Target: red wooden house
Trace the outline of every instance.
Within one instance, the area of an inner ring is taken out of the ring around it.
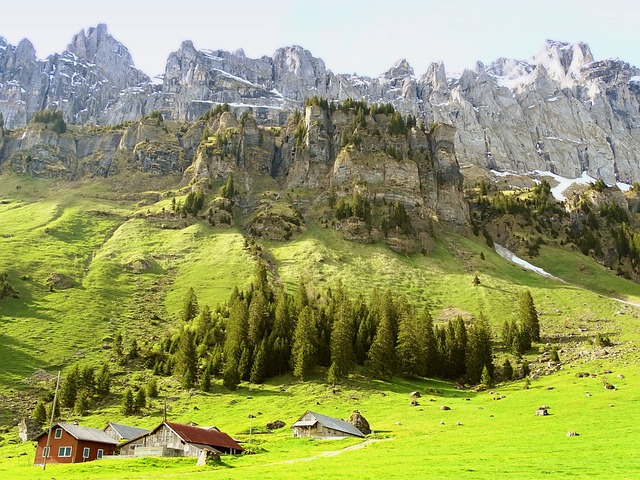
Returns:
[[[57,423],[52,428],[49,451],[47,453],[47,463],[76,463],[90,461],[102,458],[103,455],[113,455],[118,442],[103,431],[98,429],[85,427],[73,424]],[[44,463],[43,453],[46,447],[48,432],[44,432],[36,438],[37,446],[34,464],[39,465]]]

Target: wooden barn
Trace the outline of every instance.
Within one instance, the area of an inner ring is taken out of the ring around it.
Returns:
[[[128,426],[111,422],[109,422],[105,428],[104,432],[115,440],[120,442],[132,439],[143,435],[150,432],[149,430],[136,427]]]
[[[103,431],[98,429],[80,426],[75,424],[57,423],[52,428],[49,450],[46,454],[47,463],[74,463],[90,461],[102,458],[105,455],[112,455],[115,451],[118,442],[112,438]],[[36,454],[34,464],[39,465],[45,463],[43,454],[47,443],[48,432],[43,432],[35,439],[37,443]]]
[[[307,411],[292,425],[294,437],[309,437],[321,439],[335,439],[344,438],[348,436],[364,437],[364,434],[353,425],[343,420],[330,417],[311,411]]]
[[[131,439],[120,445],[120,454],[138,456],[172,456],[199,457],[205,452],[210,452],[216,454],[235,454],[240,453],[244,450],[237,442],[228,435],[214,428],[208,429],[164,421],[149,433]]]

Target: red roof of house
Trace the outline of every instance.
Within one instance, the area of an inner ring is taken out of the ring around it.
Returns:
[[[241,446],[227,434],[225,433],[213,430],[207,430],[202,428],[185,425],[177,423],[163,422],[187,443],[193,443],[211,446],[214,447],[224,447],[230,449],[234,449],[239,452],[244,450]]]

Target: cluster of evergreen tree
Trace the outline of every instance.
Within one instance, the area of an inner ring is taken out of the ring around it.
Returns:
[[[505,347],[516,356],[520,356],[530,349],[533,341],[540,341],[540,329],[538,315],[530,292],[526,290],[519,295],[518,308],[519,322],[513,320],[504,322],[502,330],[502,340]]]
[[[199,188],[194,192],[193,190],[189,192],[185,200],[185,202],[182,208],[184,213],[187,214],[197,215],[200,210],[204,207],[204,194],[203,189]]]
[[[615,243],[616,250],[619,260],[629,259],[633,268],[637,270],[640,265],[640,234],[636,233],[625,221],[617,228],[612,229],[612,233]]]
[[[355,192],[350,196],[340,198],[336,204],[336,218],[339,220],[355,217],[365,222],[370,229],[372,222],[371,205],[368,199],[357,192]]]
[[[403,203],[396,201],[387,206],[387,213],[383,219],[381,227],[386,236],[391,231],[398,228],[402,234],[409,235],[412,231],[412,226],[410,218]]]
[[[387,130],[389,134],[394,135],[406,135],[409,129],[407,124],[399,112],[395,111],[391,116],[388,125]]]
[[[150,352],[147,359],[157,373],[180,375],[185,388],[199,387],[208,391],[212,376],[221,377],[226,388],[235,389],[242,380],[261,384],[267,378],[289,372],[301,379],[307,378],[318,364],[328,369],[328,382],[341,382],[359,365],[366,366],[375,377],[389,379],[397,374],[409,376],[437,376],[476,383],[493,377],[492,348],[492,334],[487,319],[482,315],[469,326],[459,317],[436,327],[427,309],[418,313],[405,296],[373,291],[369,303],[362,296],[352,299],[341,284],[325,293],[317,292],[312,285],[301,284],[294,296],[270,287],[265,266],[259,265],[250,290],[246,292],[234,291],[227,303],[213,312],[206,306],[200,309],[195,294],[192,290],[187,294],[182,311],[182,327]]]
[[[229,112],[231,107],[226,103],[216,105],[216,106],[203,114],[199,119],[203,121],[207,121],[214,118],[222,113]]]
[[[40,123],[47,124],[55,133],[61,134],[66,132],[66,124],[63,118],[62,112],[54,110],[50,110],[46,109],[41,111],[35,112],[31,120],[31,123]]]
[[[61,383],[59,395],[59,402],[61,406],[71,409],[78,415],[84,415],[89,408],[93,400],[109,395],[111,388],[111,375],[108,363],[105,362],[97,375],[93,366],[87,366],[80,368],[77,364],[68,372]]]

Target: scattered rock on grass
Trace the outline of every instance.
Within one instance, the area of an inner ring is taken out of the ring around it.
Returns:
[[[285,422],[284,422],[280,420],[276,420],[266,424],[266,428],[269,430],[273,430],[281,428],[285,426]]]
[[[448,406],[444,405],[440,407],[440,409],[445,411],[450,410],[452,409]]]
[[[568,437],[572,437],[579,436],[579,434],[575,431],[571,431],[567,432],[566,436]]]

